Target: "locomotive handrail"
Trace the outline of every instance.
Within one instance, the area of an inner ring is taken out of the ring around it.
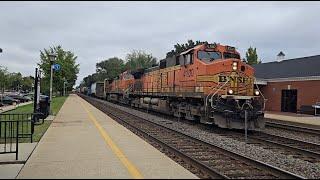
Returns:
[[[213,94],[211,97],[211,104],[210,104],[213,109],[212,98],[218,91],[220,91],[220,89],[226,85],[229,81],[229,78],[218,90],[214,93]],[[207,116],[207,104],[208,98],[211,94],[210,93],[206,96],[205,105],[205,113]],[[211,91],[213,91],[213,89],[212,87]],[[214,87],[215,90],[217,88],[215,87]]]
[[[265,104],[267,100],[263,95],[259,88],[257,84],[255,84],[257,88],[257,89],[261,95],[263,99],[263,112],[265,109]],[[256,81],[256,79],[254,76],[254,81]]]

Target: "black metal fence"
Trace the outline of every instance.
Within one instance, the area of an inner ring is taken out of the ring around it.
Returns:
[[[33,136],[35,123],[39,122],[39,116],[42,114],[38,113],[27,113],[13,114],[7,113],[9,114],[0,114],[0,154],[12,153],[16,153],[16,161],[18,158],[18,151],[19,141],[28,142],[28,138],[32,144],[33,140]],[[43,124],[43,119],[42,122]]]
[[[18,147],[19,135],[18,130],[19,132],[19,121],[1,120],[0,123],[0,145],[1,149],[0,150],[0,154],[15,153],[16,153],[16,160],[18,160],[18,152],[19,148]]]

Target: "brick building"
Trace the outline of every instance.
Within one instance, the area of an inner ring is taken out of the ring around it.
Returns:
[[[283,60],[284,54],[280,52],[276,61],[267,63],[258,64],[253,66],[255,69],[256,81],[262,93],[267,100],[265,110],[270,111],[295,112],[299,111],[303,113],[313,113],[314,109],[311,106],[320,101],[320,55],[299,58]],[[279,58],[280,54],[282,57]]]

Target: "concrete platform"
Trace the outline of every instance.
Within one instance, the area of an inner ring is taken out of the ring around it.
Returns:
[[[20,172],[17,178],[131,178],[182,178],[193,179],[197,178],[196,176],[175,162],[153,147],[97,109],[76,95],[70,95],[47,131],[42,138],[31,156]]]
[[[292,122],[297,123],[305,124],[310,125],[320,126],[320,116],[314,116],[310,115],[293,113],[281,112],[266,111],[264,117],[266,118],[279,120]]]

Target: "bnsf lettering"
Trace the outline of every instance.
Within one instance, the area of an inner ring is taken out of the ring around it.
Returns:
[[[245,83],[247,83],[248,79],[244,77],[227,76],[219,76],[219,82],[225,82],[229,79],[230,82]]]

